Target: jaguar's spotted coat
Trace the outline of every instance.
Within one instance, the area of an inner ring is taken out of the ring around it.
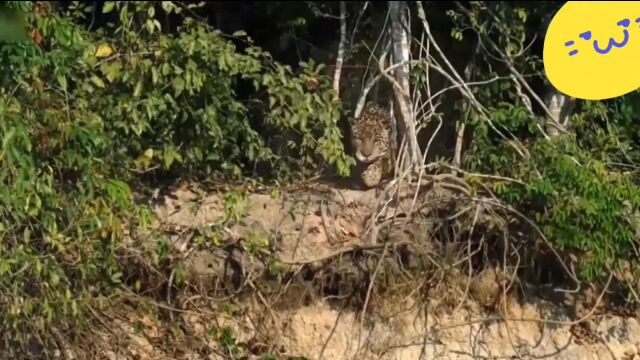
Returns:
[[[392,169],[392,153],[390,144],[391,122],[389,113],[379,106],[369,103],[357,119],[352,119],[350,124],[351,132],[351,136],[354,154],[358,164],[358,173],[360,181],[367,187],[370,188],[378,186],[384,177],[390,173]]]

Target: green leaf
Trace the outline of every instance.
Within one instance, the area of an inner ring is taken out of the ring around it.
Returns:
[[[120,76],[123,65],[120,61],[116,61],[111,63],[102,65],[101,70],[103,74],[110,83],[112,83]]]
[[[168,63],[164,63],[161,68],[161,72],[163,76],[169,75],[171,72],[171,67]]]
[[[39,259],[36,259],[35,262],[35,266],[36,274],[39,275],[41,274],[42,270],[42,264]]]
[[[60,278],[58,274],[55,271],[50,273],[50,279],[51,283],[53,286],[57,286],[59,284],[60,280]]]
[[[149,33],[153,34],[155,28],[154,23],[151,19],[147,19],[145,23],[146,28]]]
[[[66,78],[64,75],[60,75],[56,77],[56,79],[61,87],[65,92],[67,89],[67,83]]]
[[[151,68],[152,78],[152,82],[155,86],[158,82],[159,77],[158,70],[156,67],[153,67]]]
[[[232,35],[234,37],[242,37],[247,36],[247,33],[246,32],[242,30],[237,30],[239,31],[235,31]]]
[[[121,272],[117,272],[112,275],[111,280],[115,283],[120,283],[121,281],[122,274]]]
[[[102,9],[103,14],[105,14],[111,12],[114,8],[116,4],[116,2],[114,1],[108,1],[104,3],[103,10]]]
[[[185,87],[185,82],[183,78],[178,76],[174,80],[173,85],[176,97],[178,96],[184,91]]]
[[[135,89],[134,90],[133,96],[135,97],[139,97],[141,95],[143,88],[143,84],[142,80],[139,80],[136,85]]]
[[[175,151],[171,150],[167,150],[164,155],[164,159],[163,157],[165,169],[169,169],[170,167],[173,163],[176,158],[176,154]]]
[[[177,284],[181,284],[184,283],[185,276],[186,274],[185,270],[183,266],[179,264],[175,269],[175,280]]]
[[[90,79],[95,85],[101,88],[105,88],[105,85],[102,79],[95,75],[92,75]]]
[[[169,14],[174,7],[173,3],[170,1],[161,1],[161,5],[164,11],[168,12]]]

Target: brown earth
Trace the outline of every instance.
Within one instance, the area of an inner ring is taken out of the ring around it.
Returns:
[[[313,359],[640,359],[640,324],[636,317],[596,313],[580,324],[571,323],[589,313],[598,294],[586,305],[567,296],[564,303],[546,301],[533,297],[522,299],[509,295],[495,307],[503,285],[499,272],[491,268],[472,277],[452,271],[450,280],[444,280],[425,297],[419,281],[414,280],[415,288],[387,297],[366,296],[366,313],[362,321],[362,306],[344,306],[334,298],[315,289],[292,280],[274,297],[274,285],[262,277],[251,278],[265,267],[244,253],[234,255],[243,266],[239,280],[228,274],[227,253],[196,250],[190,233],[225,216],[224,202],[220,192],[201,196],[180,188],[156,207],[157,225],[170,232],[174,250],[184,255],[187,281],[200,291],[200,295],[174,294],[167,304],[180,310],[171,311],[172,320],[160,319],[139,309],[134,313],[123,310],[122,317],[108,320],[112,331],[101,334],[112,344],[117,337],[122,345],[120,351],[110,350],[112,359],[221,359],[234,358],[259,359],[258,354],[268,352],[280,354],[279,358],[302,356]],[[294,271],[302,272],[305,264],[319,269],[328,258],[346,256],[356,245],[373,248],[366,221],[377,198],[375,191],[343,190],[320,184],[275,195],[268,192],[248,194],[241,208],[242,221],[225,229],[225,240],[219,239],[221,248],[239,241],[262,243],[267,238],[273,252]],[[215,289],[243,287],[238,283],[248,283],[254,296],[220,297]],[[235,355],[221,344],[233,337],[244,355]],[[426,241],[421,230],[399,234],[411,241]],[[385,272],[375,265],[366,273],[370,276]],[[378,292],[363,285],[372,295]],[[224,337],[220,329],[230,329]],[[388,208],[401,207],[391,204]]]

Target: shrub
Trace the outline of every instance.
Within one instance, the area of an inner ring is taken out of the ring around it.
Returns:
[[[33,38],[27,41],[5,41],[0,44],[0,60],[5,71],[0,84],[0,237],[0,284],[4,290],[0,298],[0,310],[4,315],[0,327],[5,343],[15,341],[23,345],[32,335],[47,343],[47,335],[60,332],[70,336],[83,330],[87,311],[122,285],[123,262],[132,250],[127,240],[129,228],[145,227],[149,220],[149,209],[134,202],[130,186],[138,184],[139,175],[154,168],[169,170],[179,165],[183,175],[219,175],[234,179],[251,173],[251,165],[260,162],[273,163],[270,178],[287,179],[308,174],[328,165],[336,165],[341,174],[347,174],[351,160],[343,153],[340,135],[336,125],[340,112],[326,77],[314,63],[303,64],[299,73],[274,61],[244,35],[227,36],[186,15],[175,35],[164,31],[155,17],[155,12],[182,13],[182,5],[171,2],[105,2],[103,12],[117,12],[118,22],[91,33],[78,24],[86,12],[87,5],[74,1],[63,14],[50,9],[53,3],[40,3],[36,9],[32,3],[7,2],[1,6],[23,16]],[[292,152],[288,158],[273,152],[265,136],[269,130],[295,132],[286,144]],[[158,253],[148,254],[149,266],[159,266]],[[251,90],[240,96],[239,88],[249,83]],[[241,40],[245,45],[241,52],[234,43]]]

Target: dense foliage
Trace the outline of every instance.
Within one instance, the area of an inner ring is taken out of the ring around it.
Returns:
[[[636,251],[638,245],[636,216],[640,210],[640,188],[637,184],[637,168],[638,154],[632,145],[638,134],[637,120],[638,92],[608,102],[584,102],[575,110],[568,127],[570,134],[548,139],[543,134],[545,113],[532,114],[523,100],[523,89],[515,86],[509,70],[504,67],[504,62],[510,62],[523,74],[537,74],[543,69],[540,55],[525,50],[539,33],[528,24],[535,15],[542,24],[547,23],[560,5],[550,4],[543,6],[519,4],[522,7],[513,7],[505,3],[497,3],[485,7],[476,3],[471,6],[469,12],[450,12],[458,27],[453,30],[454,37],[461,37],[465,28],[467,35],[488,39],[497,45],[490,50],[484,51],[478,62],[478,71],[482,77],[502,76],[506,79],[477,89],[476,95],[489,111],[489,119],[477,115],[471,121],[474,129],[470,151],[465,154],[467,167],[478,171],[517,179],[518,182],[499,182],[493,186],[499,196],[535,221],[549,240],[568,257],[572,254],[578,256],[579,278],[587,280],[601,279],[607,276],[610,269],[617,269],[630,262],[635,263]],[[513,141],[523,142],[527,152],[524,157],[510,146]],[[487,119],[508,136],[506,140],[490,129]],[[507,57],[498,57],[500,52]]]
[[[5,340],[26,341],[25,335],[68,330],[80,325],[74,322],[104,295],[121,285],[123,259],[132,250],[124,243],[130,226],[144,226],[150,217],[147,207],[134,204],[131,188],[146,173],[165,174],[177,168],[183,176],[215,176],[232,180],[251,175],[262,165],[265,179],[285,180],[313,174],[325,165],[335,165],[341,174],[347,174],[351,160],[344,153],[337,123],[341,111],[322,67],[309,62],[296,71],[273,60],[269,54],[253,44],[247,36],[237,32],[232,38],[183,13],[190,8],[170,2],[106,2],[100,12],[117,14],[115,21],[96,31],[87,31],[80,22],[93,9],[76,1],[63,12],[52,10],[53,3],[4,3],[2,11],[19,20],[11,31],[19,33],[24,22],[32,38],[5,39],[0,51],[3,74],[0,96],[0,172],[2,197],[0,211],[0,282],[5,290],[1,295],[2,333]],[[176,32],[164,32],[155,14],[161,11],[179,15],[182,20]],[[158,265],[159,257],[149,256]]]

